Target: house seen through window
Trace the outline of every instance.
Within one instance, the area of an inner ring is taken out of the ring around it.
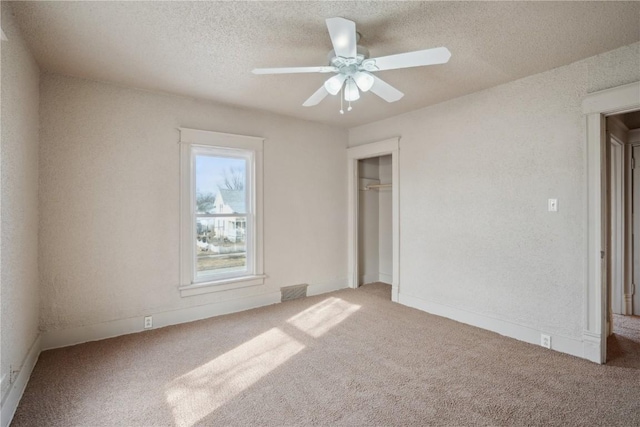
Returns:
[[[251,152],[244,150],[233,150],[199,147],[194,147],[193,152],[194,179],[195,243],[195,280],[199,281],[227,277],[243,276],[251,271],[251,232],[251,181],[250,177],[251,165]]]

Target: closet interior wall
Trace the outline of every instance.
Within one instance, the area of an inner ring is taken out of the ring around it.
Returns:
[[[391,188],[366,189],[368,185],[385,184],[391,184],[392,170],[391,155],[359,160],[358,165],[359,181],[358,258],[359,281],[361,285],[378,281],[391,284],[393,271],[392,254],[392,193]]]

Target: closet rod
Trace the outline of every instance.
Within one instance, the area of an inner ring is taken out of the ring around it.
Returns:
[[[387,184],[371,184],[366,186],[365,189],[367,190],[385,188],[391,188],[393,184],[389,183]]]

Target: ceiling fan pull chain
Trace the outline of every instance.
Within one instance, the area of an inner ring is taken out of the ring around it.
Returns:
[[[339,109],[340,114],[344,114],[343,105],[343,86],[341,86],[340,91],[340,111]]]

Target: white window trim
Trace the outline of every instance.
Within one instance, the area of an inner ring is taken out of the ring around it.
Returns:
[[[222,291],[264,284],[263,243],[263,152],[264,138],[223,133],[185,128],[179,128],[180,134],[180,277],[179,291],[182,297]],[[254,192],[253,220],[254,238],[251,244],[254,256],[253,263],[253,271],[244,276],[225,278],[216,278],[210,281],[201,282],[195,282],[193,263],[193,226],[194,216],[192,198],[192,164],[191,149],[195,146],[248,150],[254,152],[254,172],[251,176],[252,181],[251,186]]]

